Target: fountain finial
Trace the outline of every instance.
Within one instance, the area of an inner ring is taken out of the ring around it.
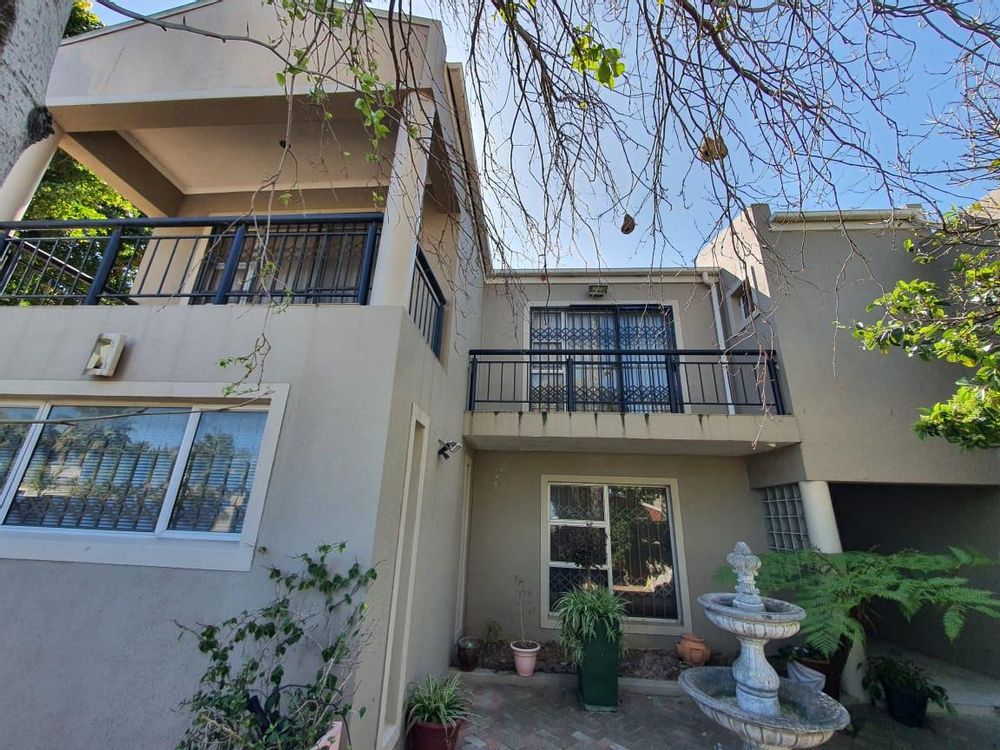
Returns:
[[[745,542],[739,541],[732,552],[727,557],[727,561],[737,575],[736,596],[733,603],[737,608],[753,611],[764,611],[765,607],[756,584],[756,576],[761,564],[760,558],[753,554],[749,546]]]

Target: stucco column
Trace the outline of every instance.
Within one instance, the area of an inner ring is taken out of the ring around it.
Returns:
[[[415,260],[415,254],[420,230],[435,109],[434,100],[418,93],[410,93],[404,103],[404,117],[398,131],[387,193],[382,231],[376,267],[373,276],[370,304],[408,306]]]
[[[62,138],[63,132],[56,126],[56,132],[52,135],[26,149],[17,160],[0,189],[0,221],[16,221],[21,219],[29,204]]]
[[[811,544],[822,552],[831,553],[841,553],[843,549],[834,511],[828,481],[803,481],[799,484],[806,524]],[[841,686],[842,694],[859,703],[867,700],[866,692],[862,685],[863,669],[859,668],[865,661],[864,647],[856,642],[852,647],[847,660],[842,677]]]
[[[833,553],[839,553],[843,551],[834,511],[828,481],[800,481],[799,485],[805,519],[810,541],[813,546],[822,552]]]

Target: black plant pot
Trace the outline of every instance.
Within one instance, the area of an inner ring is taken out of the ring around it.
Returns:
[[[459,667],[462,671],[469,672],[476,670],[478,667],[482,648],[482,644],[477,642],[475,646],[468,647],[458,646],[457,657]]]
[[[578,680],[581,698],[586,709],[592,711],[616,711],[618,706],[618,677],[619,647],[608,635],[606,631],[584,642],[583,647],[583,660],[578,669]]]
[[[913,690],[902,687],[884,684],[887,707],[890,715],[901,724],[912,727],[920,727],[925,724],[928,704],[928,697]]]

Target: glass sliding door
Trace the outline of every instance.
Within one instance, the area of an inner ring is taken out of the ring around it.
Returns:
[[[677,371],[677,356],[665,354],[630,354],[629,351],[670,350],[676,347],[672,309],[668,306],[605,306],[534,308],[531,312],[530,346],[532,350],[586,351],[590,353],[532,355],[530,373],[530,408],[534,410],[563,410],[630,412],[661,412],[680,411],[682,402]]]

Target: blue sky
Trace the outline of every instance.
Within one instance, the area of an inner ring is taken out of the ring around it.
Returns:
[[[642,231],[652,217],[640,210],[634,211],[640,227],[632,235],[624,236],[619,232],[620,214],[616,213],[594,222],[595,237],[578,237],[577,247],[563,247],[560,252],[563,265],[595,265],[599,254],[601,265],[608,267],[631,266],[667,266],[687,264],[712,232],[720,211],[712,201],[709,181],[698,172],[700,166],[696,161],[691,175],[688,170],[692,162],[690,154],[680,154],[677,173],[668,175],[667,181],[677,196],[670,208],[661,210],[660,217],[669,237],[670,247],[654,246],[648,231]],[[909,77],[899,96],[893,100],[892,113],[899,121],[909,123],[914,132],[925,129],[929,114],[951,98],[954,93],[943,74],[952,52],[936,35],[915,27],[910,32],[919,42]],[[836,175],[837,199],[841,208],[886,207],[889,202],[885,193],[878,190],[873,175],[859,170],[844,169]],[[959,156],[959,145],[941,136],[926,140],[917,150],[918,158],[928,165]],[[942,182],[938,205],[962,204],[978,198],[993,186],[985,184],[966,186],[956,195]],[[874,148],[888,159],[895,152],[895,143],[887,137],[878,120],[858,122],[869,134]],[[463,62],[467,52],[467,33],[446,23],[445,31],[449,60]],[[139,12],[149,13],[179,5],[178,0],[118,0],[122,5]],[[755,178],[754,189],[764,196],[777,194],[777,184],[765,174]],[[806,209],[834,207],[834,197],[818,194],[802,206]],[[95,3],[95,11],[108,24],[124,20]],[[425,0],[413,0],[413,13],[432,15]],[[534,265],[535,250],[526,250],[517,265]],[[483,140],[482,124],[476,120],[474,127],[478,148]],[[893,196],[896,206],[913,201],[912,196],[901,194]],[[772,210],[783,210],[798,207],[771,200]],[[683,174],[689,174],[683,196],[679,193]],[[736,157],[733,168],[746,168]],[[591,199],[599,204],[601,195],[591,195]]]

